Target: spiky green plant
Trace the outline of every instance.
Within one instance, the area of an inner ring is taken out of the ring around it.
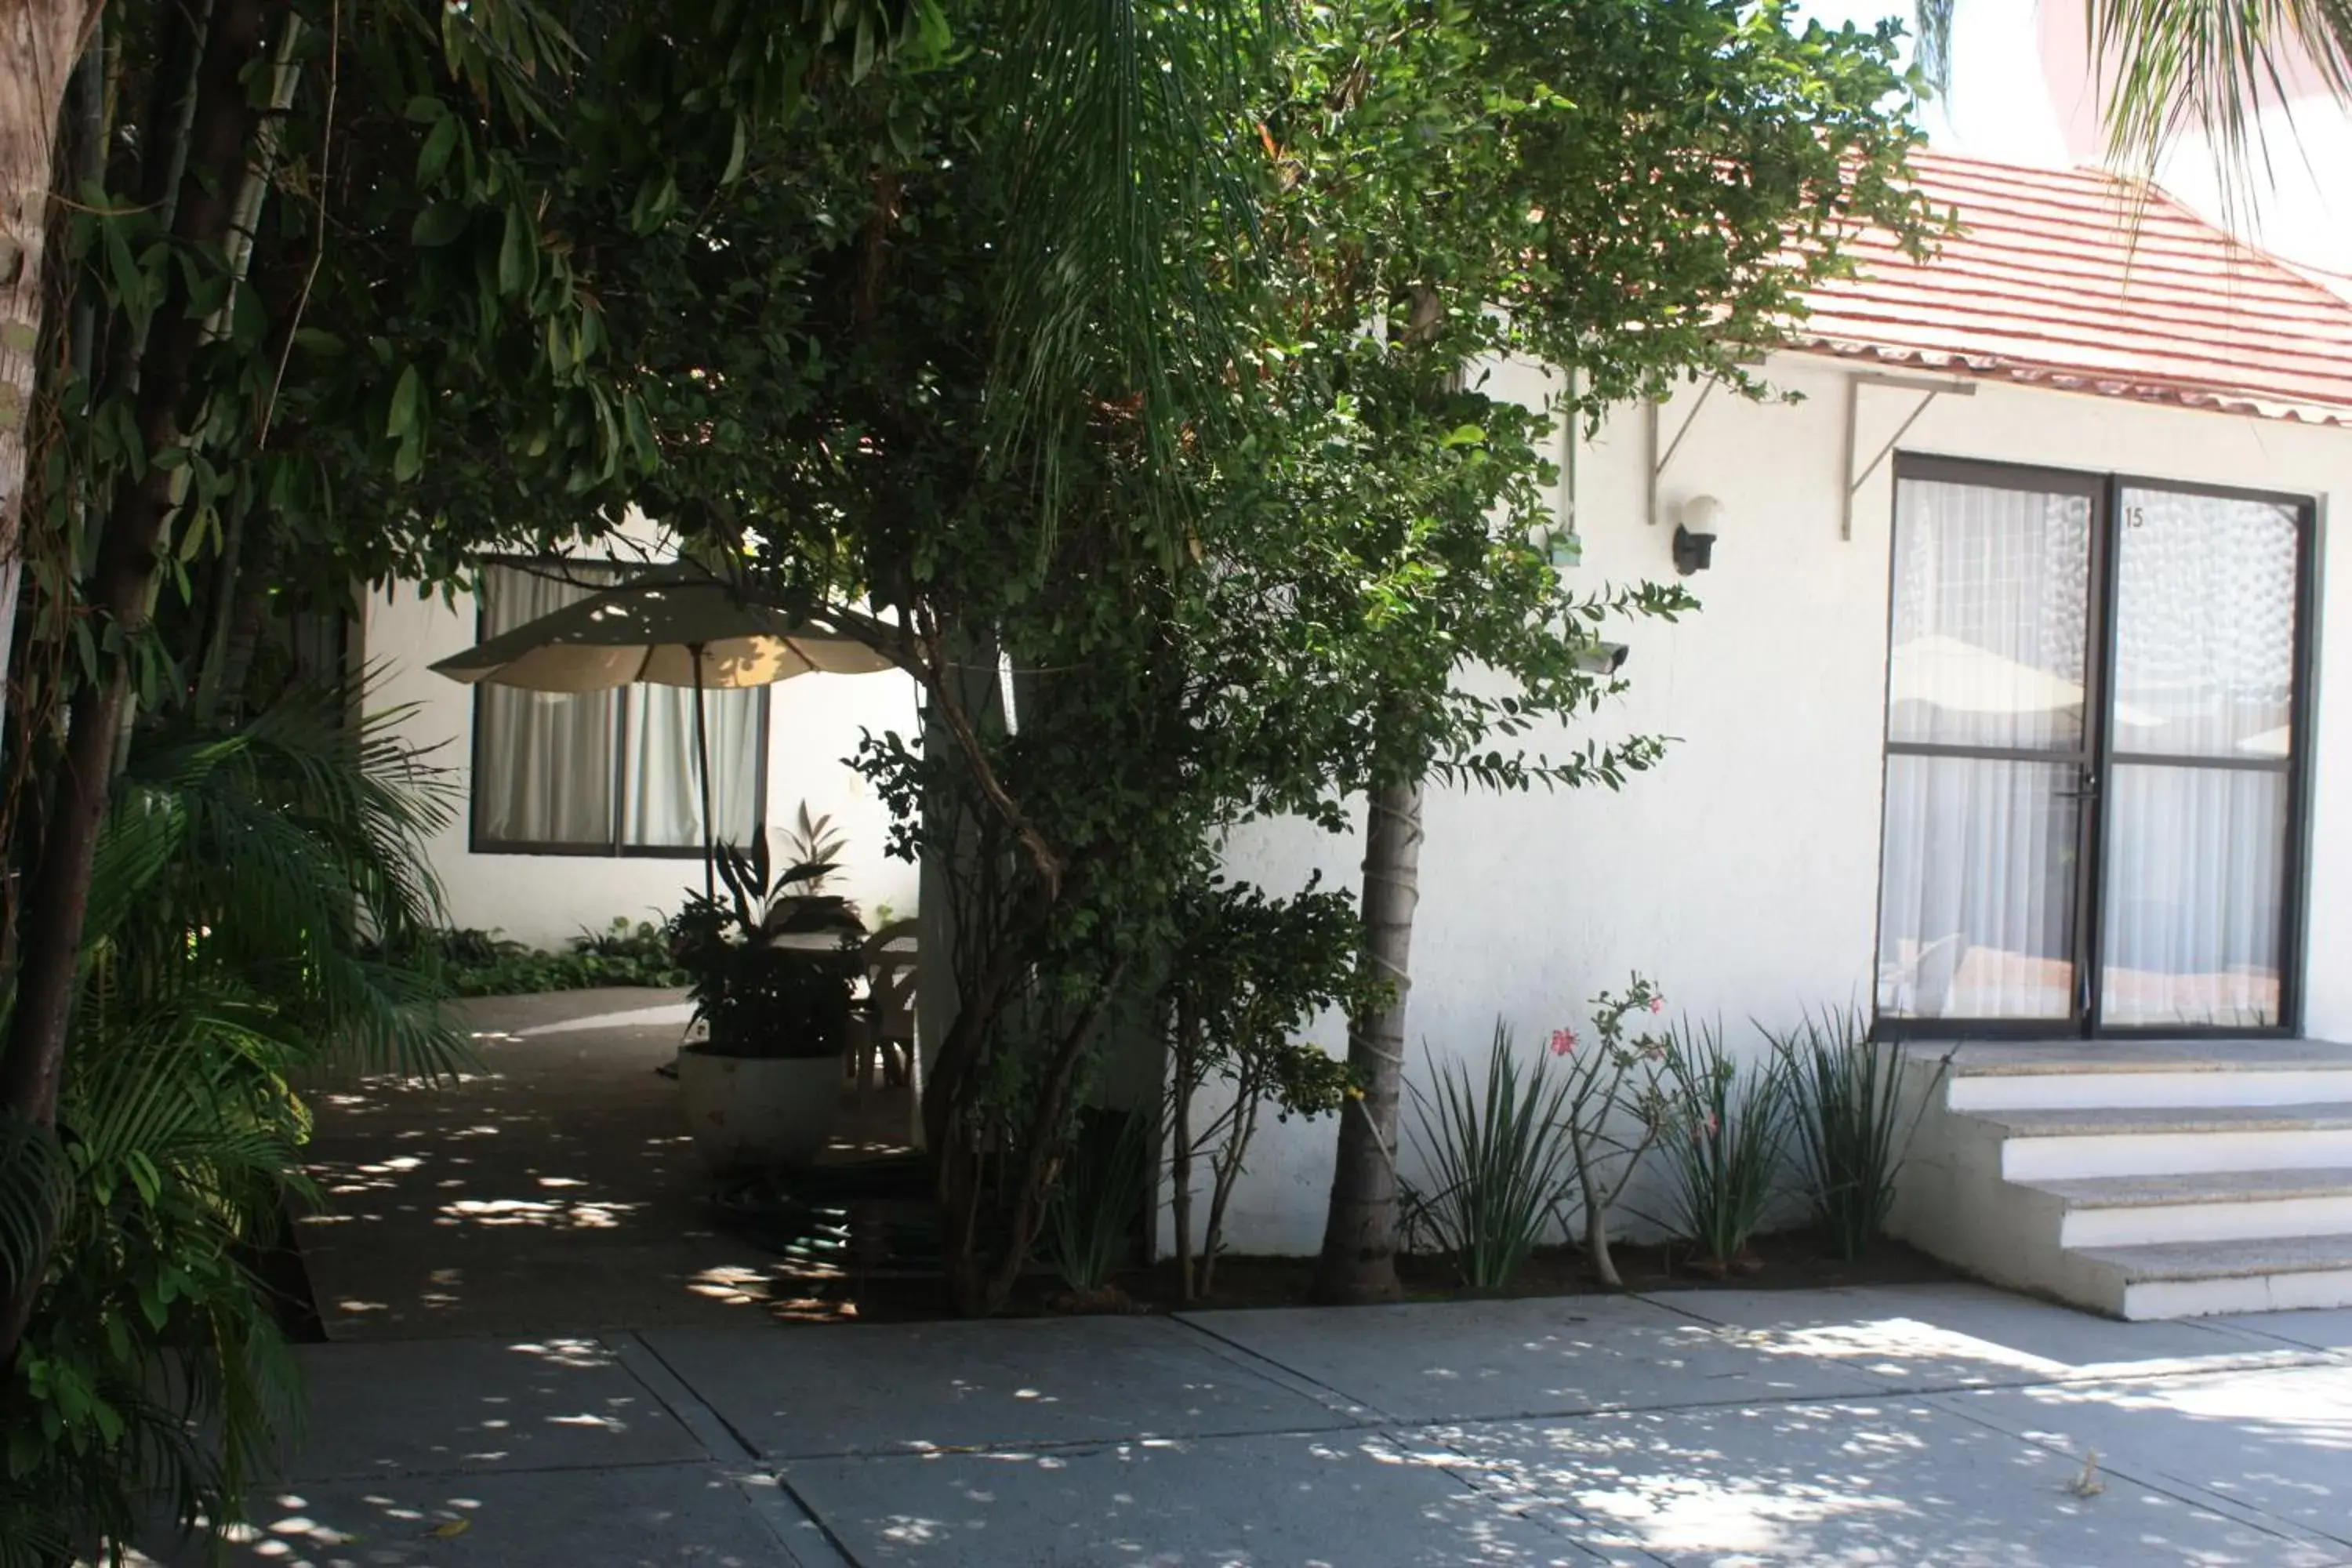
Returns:
[[[1507,1287],[1559,1214],[1574,1169],[1567,1131],[1570,1081],[1538,1056],[1531,1068],[1521,1063],[1506,1026],[1496,1022],[1482,1084],[1459,1062],[1433,1063],[1431,1089],[1408,1084],[1413,1108],[1412,1139],[1428,1175],[1428,1190],[1416,1199],[1417,1224],[1454,1258],[1465,1285],[1476,1290]]]
[[[1078,1138],[1065,1161],[1048,1210],[1046,1237],[1056,1271],[1074,1291],[1092,1291],[1106,1286],[1126,1252],[1129,1238],[1147,1200],[1153,1152],[1158,1142],[1158,1121],[1151,1113],[1126,1113],[1115,1135],[1108,1140]]]
[[[1900,1047],[1873,1042],[1858,1008],[1806,1015],[1796,1027],[1783,1032],[1764,1031],[1790,1089],[1791,1142],[1813,1221],[1843,1258],[1856,1258],[1882,1231],[1912,1129],[1902,1121],[1907,1064]]]
[[[393,718],[348,724],[335,698],[292,700],[234,731],[167,730],[142,736],[118,784],[92,880],[90,910],[57,1128],[0,1127],[0,1283],[39,1279],[27,1331],[0,1388],[0,1568],[118,1556],[134,1531],[163,1510],[186,1529],[215,1531],[241,1518],[246,1489],[261,1478],[300,1413],[295,1368],[250,1261],[276,1239],[288,1203],[312,1195],[299,1166],[310,1114],[292,1084],[298,1072],[339,1067],[429,1078],[454,1076],[467,1057],[428,979],[373,957],[373,939],[414,936],[438,913],[423,841],[450,819],[447,790],[393,734]]]
[[[1668,1119],[1660,1142],[1669,1169],[1669,1220],[1676,1233],[1717,1268],[1738,1261],[1767,1215],[1780,1177],[1788,1129],[1788,1084],[1778,1057],[1743,1063],[1726,1050],[1719,1026],[1685,1023],[1669,1034],[1662,1077]]]

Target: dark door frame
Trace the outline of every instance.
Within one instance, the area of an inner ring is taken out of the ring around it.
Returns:
[[[2042,1040],[2289,1037],[2300,1034],[2304,1009],[2315,700],[2318,621],[2318,510],[2314,498],[2248,488],[2202,484],[2136,474],[2095,472],[1927,454],[1897,453],[1890,500],[1888,644],[1891,650],[1895,611],[1893,525],[1903,480],[1912,479],[2085,496],[2093,504],[2084,616],[2085,716],[2081,748],[2069,752],[1882,741],[1883,760],[1900,755],[1969,756],[2083,765],[2084,794],[2078,819],[2074,952],[2074,988],[2068,1016],[2062,1019],[1888,1018],[1878,1016],[1874,986],[1874,1034],[1881,1038]],[[2105,796],[2117,763],[2113,710],[2121,498],[2126,489],[2263,502],[2290,510],[2296,524],[2294,607],[2289,755],[2278,770],[2155,754],[2124,754],[2124,765],[2226,766],[2231,771],[2283,772],[2288,780],[2281,879],[2279,1022],[2269,1026],[2110,1026],[2101,1017],[2105,869],[2112,828]],[[1885,828],[1882,811],[1879,899],[1885,898]]]

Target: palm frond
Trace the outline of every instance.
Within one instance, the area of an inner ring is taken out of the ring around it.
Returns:
[[[2086,20],[2095,79],[2106,84],[2104,108],[2109,160],[2117,167],[2143,176],[2153,175],[2160,157],[2191,130],[2201,132],[2211,148],[2227,205],[2242,206],[2268,177],[2270,160],[2260,111],[2287,104],[2289,73],[2307,66],[2340,102],[2352,102],[2352,6],[2344,0],[2090,0]]]
[[[1255,185],[1267,162],[1247,112],[1246,83],[1282,26],[1284,13],[1260,0],[1211,0],[1194,6],[1158,6],[1138,0],[1024,0],[1007,55],[1006,113],[1021,124],[1002,347],[990,385],[1003,452],[1037,456],[1048,514],[1061,498],[1057,452],[1109,405],[1135,421],[1155,472],[1172,472],[1182,430],[1223,416],[1234,395],[1226,378],[1246,350],[1230,289],[1213,288],[1202,258],[1246,258]]]
[[[341,1058],[362,1069],[434,1079],[454,1076],[472,1059],[461,1034],[441,1016],[442,988],[430,977],[370,955],[403,950],[441,923],[442,892],[429,868],[428,839],[454,821],[454,795],[443,774],[399,738],[400,710],[348,723],[341,696],[316,692],[292,698],[232,731],[178,729],[144,739],[124,773],[93,879],[89,952],[97,1006],[127,970],[139,977],[128,994],[149,996],[158,973],[194,963],[270,1002],[272,1027],[302,1043],[305,1060]]]
[[[11,1115],[0,1114],[0,1292],[10,1292],[44,1254],[70,1198],[72,1171],[53,1130]]]
[[[1949,93],[1950,84],[1953,0],[1916,0],[1914,17],[1916,41],[1915,64],[1929,86],[1939,95]]]

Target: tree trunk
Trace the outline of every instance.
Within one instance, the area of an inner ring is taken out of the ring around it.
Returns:
[[[1204,1299],[1213,1295],[1216,1265],[1222,1250],[1224,1222],[1231,1196],[1244,1170],[1247,1151],[1252,1141],[1263,1089],[1246,1071],[1238,1089],[1224,1146],[1212,1157],[1213,1190],[1202,1241],[1198,1291]]]
[[[151,462],[143,476],[121,485],[104,521],[89,595],[107,629],[106,655],[97,682],[79,688],[70,703],[65,752],[26,898],[16,1008],[0,1070],[0,1110],[43,1126],[53,1126],[94,858],[109,801],[117,741],[131,699],[131,640],[142,633],[159,570],[158,546],[172,507],[173,469]],[[190,253],[217,258],[229,228],[234,189],[217,173],[242,167],[256,116],[242,83],[243,72],[258,51],[267,14],[283,5],[257,0],[215,0],[201,61],[183,186],[174,216],[174,237]],[[144,451],[152,456],[182,444],[183,413],[204,324],[190,310],[188,268],[173,266],[139,371],[135,421]],[[41,1271],[34,1269],[0,1310],[0,1366],[13,1358]]]
[[[1196,1026],[1190,999],[1180,999],[1175,1006],[1174,1038],[1174,1069],[1171,1076],[1172,1125],[1171,1150],[1171,1217],[1181,1300],[1188,1304],[1195,1299],[1192,1234],[1192,1205],[1191,1187],[1194,1164],[1192,1125],[1192,1112],[1196,1079]]]
[[[20,529],[45,295],[44,258],[57,127],[68,81],[99,16],[99,0],[0,0],[0,717],[5,716],[8,651],[13,645],[21,563]]]
[[[1415,784],[1381,786],[1371,791],[1363,868],[1368,963],[1394,988],[1388,1005],[1351,1022],[1348,1056],[1362,1090],[1342,1111],[1326,1231],[1313,1293],[1319,1301],[1347,1303],[1391,1300],[1400,1293],[1396,1272],[1396,1150],[1399,1128],[1412,923],[1418,900],[1417,868],[1422,838],[1422,790]]]

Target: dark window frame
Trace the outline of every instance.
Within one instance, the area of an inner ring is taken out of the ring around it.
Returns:
[[[1880,1014],[1877,975],[1882,963],[1886,839],[1882,805],[1871,1000],[1874,1038],[2045,1041],[2293,1038],[2302,1034],[2307,979],[2311,816],[2318,666],[2321,513],[2318,498],[2289,492],[2180,480],[2131,472],[2103,472],[1900,451],[1894,458],[1889,500],[1887,626],[1888,671],[1880,706],[1883,803],[1889,759],[1900,755],[2025,756],[2024,750],[1894,742],[1890,736],[1896,527],[1902,481],[1908,479],[2007,489],[2089,494],[2094,505],[2085,605],[2086,710],[2084,748],[2099,795],[2078,826],[2074,1005],[2064,1019],[1975,1019],[1887,1017]],[[2288,782],[2281,883],[2278,1022],[2261,1026],[2115,1026],[2104,1021],[2099,970],[2103,962],[2105,869],[2113,827],[2105,799],[2117,759],[2113,721],[2120,498],[2127,489],[2272,504],[2292,512],[2297,528],[2289,756],[2274,763],[2122,752],[2126,765],[2222,766],[2233,771],[2285,773]],[[2063,761],[2077,753],[2041,752],[2033,760]]]
[[[699,845],[630,845],[622,838],[627,811],[626,768],[632,737],[623,687],[606,694],[615,708],[613,752],[614,787],[611,838],[602,843],[509,839],[488,836],[482,824],[476,785],[481,775],[486,742],[481,685],[469,693],[469,756],[467,797],[467,850],[472,854],[620,859],[700,860],[704,852]],[[755,743],[751,835],[763,838],[768,829],[766,816],[772,725],[772,688],[760,688],[758,733]],[[498,554],[478,557],[476,563],[484,569],[500,567],[560,576],[561,570],[625,571],[633,563]],[[485,597],[478,589],[475,595],[475,640],[487,638]]]

